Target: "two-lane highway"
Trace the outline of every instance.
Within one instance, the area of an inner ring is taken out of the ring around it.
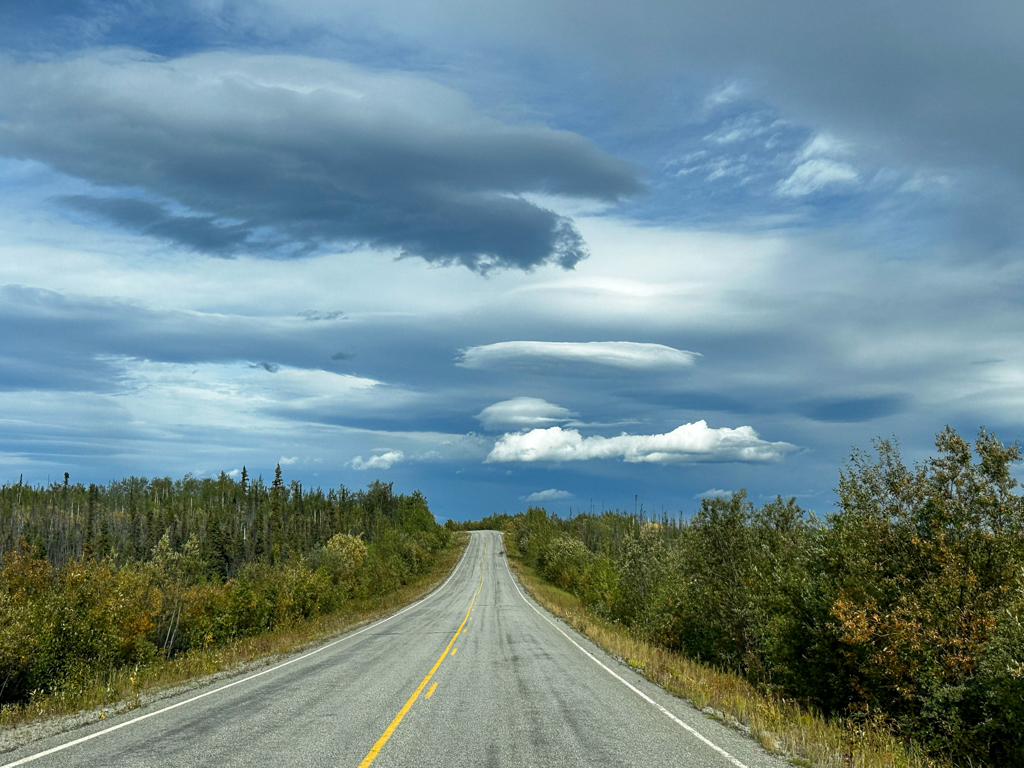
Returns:
[[[523,593],[506,565],[501,536],[495,532],[475,532],[451,578],[428,597],[390,617],[354,631],[278,665],[170,699],[0,755],[0,768],[28,764],[35,766],[354,766],[658,766],[762,768],[788,765],[747,738],[711,720],[634,673],[544,611]]]

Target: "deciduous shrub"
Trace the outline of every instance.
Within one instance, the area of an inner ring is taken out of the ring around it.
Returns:
[[[1024,765],[1024,502],[1009,469],[1022,457],[1018,446],[1005,446],[982,429],[973,446],[948,428],[936,437],[937,457],[911,469],[902,464],[895,442],[877,441],[875,454],[855,451],[840,473],[838,509],[823,521],[802,511],[793,499],[777,499],[756,509],[742,491],[725,498],[705,499],[692,519],[649,520],[634,514],[606,513],[561,520],[535,508],[503,521],[507,545],[548,580],[585,598],[597,612],[621,621],[639,635],[715,665],[741,672],[752,682],[833,715],[888,723],[895,731],[918,738],[936,752],[963,764]]]

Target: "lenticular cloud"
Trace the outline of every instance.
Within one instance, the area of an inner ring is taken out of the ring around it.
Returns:
[[[578,430],[555,427],[505,435],[499,439],[485,462],[558,462],[620,458],[629,463],[646,463],[737,462],[756,463],[780,461],[786,453],[795,450],[795,446],[784,442],[769,442],[761,439],[751,426],[712,429],[702,420],[683,425],[668,433],[652,435],[622,435],[609,438],[598,436],[582,437]]]
[[[659,344],[615,341],[601,342],[567,342],[509,341],[472,347],[461,351],[461,367],[482,369],[518,364],[550,363],[565,364],[573,363],[599,365],[632,370],[666,369],[692,366],[700,354]]]

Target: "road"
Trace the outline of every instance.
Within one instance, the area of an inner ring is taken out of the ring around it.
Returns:
[[[536,605],[520,588],[508,568],[498,532],[474,532],[463,557],[447,582],[426,598],[400,612],[275,665],[28,745],[0,756],[0,766],[213,766],[217,768],[275,766],[625,766],[701,768],[777,768],[790,764],[763,751],[755,742],[703,715],[617,661]]]

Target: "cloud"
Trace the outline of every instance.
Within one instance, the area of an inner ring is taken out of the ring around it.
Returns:
[[[799,197],[806,196],[830,187],[843,186],[849,187],[859,181],[859,176],[854,168],[847,163],[821,158],[814,158],[800,164],[789,177],[779,183],[776,188],[778,194],[785,197]]]
[[[268,362],[257,362],[251,364],[249,368],[257,369],[261,369],[269,373],[277,373],[280,369],[280,365]]]
[[[889,396],[849,398],[820,398],[808,400],[798,404],[797,412],[817,421],[839,423],[852,423],[863,422],[904,412],[911,404],[911,398],[904,395],[887,395]]]
[[[59,198],[65,205],[82,212],[94,214],[132,231],[159,239],[174,242],[193,250],[219,256],[229,256],[244,250],[250,235],[250,228],[244,225],[223,223],[214,215],[173,215],[157,204],[133,198],[117,197],[92,197],[84,195],[69,195]]]
[[[366,470],[375,469],[386,470],[404,459],[404,453],[399,450],[391,450],[384,453],[371,456],[368,460],[363,460],[362,456],[356,456],[351,462],[351,466],[357,470]]]
[[[850,3],[839,6],[804,0],[782,0],[771,4],[750,0],[711,4],[698,0],[640,0],[626,6],[606,0],[582,4],[568,0],[515,0],[488,14],[472,14],[467,0],[447,0],[429,5],[429,14],[404,0],[371,3],[378,24],[409,39],[501,41],[516,48],[540,48],[548,55],[585,62],[589,71],[630,72],[623,81],[635,102],[645,97],[664,101],[664,89],[651,86],[681,75],[733,83],[813,123],[848,128],[873,143],[942,165],[967,159],[1009,168],[1020,177],[1024,176],[1024,152],[1018,137],[1024,118],[1024,61],[1019,52],[1021,21],[1018,4],[1002,1],[968,5],[960,0]],[[324,2],[309,8],[281,0],[259,0],[268,13],[251,15],[252,23],[266,30],[273,24],[305,25],[315,21],[340,30],[353,22],[355,15]]]
[[[524,500],[529,503],[573,498],[573,494],[566,491],[553,489],[536,492],[526,496]]]
[[[299,317],[308,321],[330,321],[338,319],[346,319],[343,311],[330,311],[308,310],[303,312],[299,313]]]
[[[743,115],[728,120],[713,132],[704,137],[705,141],[721,145],[748,141],[765,135],[773,131],[778,126],[778,121],[773,119],[765,119],[764,115],[757,113]]]
[[[627,342],[563,342],[511,341],[467,348],[461,352],[460,366],[479,369],[521,364],[551,363],[564,364],[592,364],[634,370],[666,369],[692,366],[699,354],[659,344]]]
[[[574,222],[522,197],[531,193],[612,202],[641,190],[634,168],[605,153],[577,134],[536,125],[506,125],[473,109],[464,95],[421,76],[368,70],[337,62],[294,56],[254,56],[231,53],[205,53],[174,59],[161,59],[130,50],[109,50],[76,58],[24,63],[0,62],[0,154],[32,159],[99,186],[98,194],[65,196],[66,205],[124,228],[211,255],[299,255],[330,246],[366,245],[441,264],[459,263],[480,272],[503,267],[530,269],[549,262],[570,269],[588,253]]]
[[[279,460],[279,465],[291,465],[297,463],[300,459],[297,457],[288,457],[282,456]]]
[[[508,428],[519,429],[546,426],[559,422],[564,422],[576,415],[567,409],[539,398],[529,397],[519,397],[496,403],[483,409],[475,418],[481,421],[485,429]]]
[[[787,443],[762,441],[750,426],[712,429],[703,420],[681,426],[666,434],[648,435],[622,435],[611,438],[595,436],[585,438],[575,429],[564,430],[558,426],[516,434],[507,434],[499,439],[485,461],[490,462],[560,462],[616,458],[632,463],[746,462],[753,463],[777,461],[796,447]]]
[[[720,489],[710,489],[694,495],[693,499],[714,498],[721,498],[733,496],[733,491]]]
[[[817,157],[840,156],[849,155],[852,151],[851,144],[827,133],[816,133],[803,148],[799,154],[798,159],[804,161]]]

